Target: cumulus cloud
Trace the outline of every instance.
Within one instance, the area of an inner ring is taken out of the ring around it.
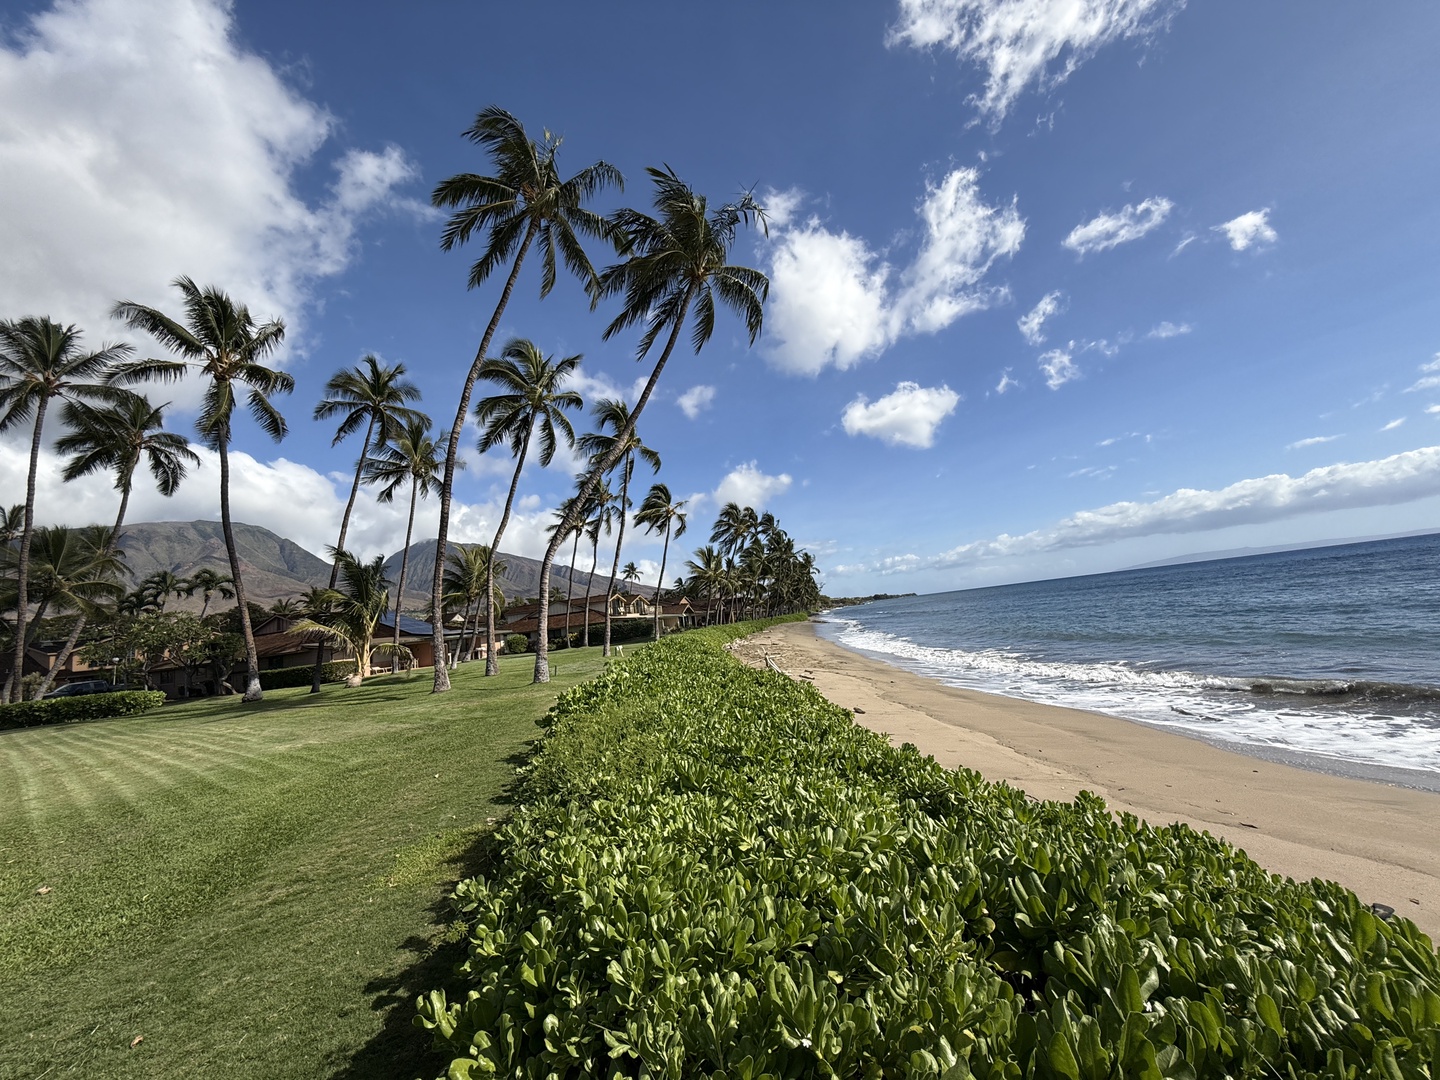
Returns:
[[[976,65],[985,71],[985,90],[969,98],[981,112],[997,123],[1031,84],[1045,90],[1059,84],[1106,45],[1125,38],[1145,38],[1165,26],[1171,16],[1183,6],[1183,0],[900,0],[899,17],[888,33],[887,45],[903,44],[918,49],[942,48],[955,54],[963,63]]]
[[[1307,448],[1312,446],[1321,445],[1338,439],[1342,436],[1334,435],[1327,436],[1317,436],[1305,438],[1291,443],[1287,445],[1286,449],[1291,450]]]
[[[80,325],[94,344],[119,332],[107,313],[120,297],[162,307],[175,304],[168,282],[179,274],[221,286],[260,317],[284,317],[293,342],[302,337],[303,315],[314,280],[343,270],[354,257],[356,222],[385,207],[429,214],[430,210],[396,192],[419,177],[415,166],[398,147],[347,150],[336,160],[329,196],[312,205],[295,192],[296,174],[313,163],[337,126],[329,114],[285,83],[267,60],[244,49],[233,33],[232,6],[219,0],[66,0],[35,14],[0,53],[0,230],[0,292],[11,315],[43,314]]]
[[[785,493],[793,483],[790,474],[769,475],[760,470],[755,460],[741,465],[726,475],[711,495],[699,497],[701,502],[709,500],[719,507],[730,501],[762,511],[776,497]]]
[[[1041,355],[1038,360],[1039,367],[1046,378],[1046,385],[1053,390],[1057,389],[1062,385],[1080,377],[1080,369],[1074,364],[1072,354],[1060,349],[1052,349]]]
[[[1419,366],[1422,377],[1411,386],[1407,388],[1406,392],[1426,391],[1440,387],[1440,353],[1436,353],[1431,361]]]
[[[791,224],[805,200],[805,193],[801,189],[793,187],[785,190],[767,189],[759,195],[758,200],[765,211],[768,222],[771,227],[784,227]]]
[[[1268,222],[1269,208],[1246,213],[1212,228],[1215,231],[1224,233],[1233,250],[1239,252],[1254,246],[1264,246],[1275,242],[1279,236]]]
[[[681,394],[677,400],[678,405],[687,418],[693,420],[697,418],[699,414],[711,405],[716,395],[716,387],[704,384],[695,386]]]
[[[1193,327],[1187,323],[1176,324],[1168,321],[1163,321],[1148,332],[1146,337],[1152,339],[1167,339],[1191,333]]]
[[[961,398],[947,386],[925,388],[914,382],[901,381],[894,392],[869,403],[863,393],[847,406],[842,415],[843,429],[850,435],[866,435],[891,445],[927,448],[932,447],[935,433],[942,421],[953,412]]]
[[[912,262],[898,272],[862,238],[830,230],[816,217],[772,231],[770,278],[772,283],[767,323],[770,339],[768,357],[778,367],[791,373],[814,375],[831,365],[843,370],[879,353],[903,336],[940,331],[965,314],[986,308],[1008,296],[1005,291],[984,281],[996,259],[1015,255],[1024,239],[1025,223],[1014,203],[991,205],[982,200],[977,169],[952,170],[939,184],[929,184],[917,211],[923,226],[919,247]]]
[[[1041,345],[1046,339],[1043,328],[1046,321],[1063,310],[1063,292],[1053,291],[1043,296],[1033,309],[1017,321],[1017,325],[1026,341],[1032,345]]]
[[[1425,412],[1431,415],[1440,414],[1440,404],[1433,404],[1426,407]]]
[[[1010,374],[1010,369],[1006,368],[995,388],[996,394],[1003,394],[1013,388],[1020,386],[1017,380],[1013,379]]]
[[[1062,242],[1062,246],[1081,255],[1105,250],[1140,239],[1162,223],[1174,208],[1171,200],[1163,197],[1151,197],[1136,205],[1127,205],[1115,213],[1102,213],[1091,220],[1075,227]]]
[[[1440,494],[1440,445],[1408,451],[1376,460],[1319,467],[1294,478],[1284,473],[1243,480],[1218,490],[1182,489],[1150,502],[1124,501],[1075,514],[1050,526],[1018,536],[1008,535],[967,543],[926,559],[908,554],[867,567],[851,566],[850,571],[870,570],[882,573],[972,565],[992,559],[1098,545],[1143,536],[1192,533],[1269,522],[1320,512],[1401,504]]]

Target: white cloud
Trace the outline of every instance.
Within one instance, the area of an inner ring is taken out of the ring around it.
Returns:
[[[1162,223],[1174,208],[1171,200],[1163,197],[1151,197],[1136,205],[1127,205],[1115,213],[1103,213],[1089,221],[1075,227],[1062,242],[1063,246],[1081,255],[1105,250],[1140,239]]]
[[[793,482],[790,474],[769,475],[760,470],[756,461],[751,461],[740,466],[728,473],[709,497],[717,507],[732,502],[762,511],[771,500],[787,491]]]
[[[80,325],[94,344],[119,333],[108,312],[118,298],[172,308],[176,297],[168,282],[181,273],[220,286],[262,318],[284,317],[293,343],[303,338],[303,315],[314,279],[342,271],[354,256],[356,221],[384,206],[423,211],[419,203],[394,196],[395,188],[418,179],[417,169],[396,146],[374,152],[352,148],[339,157],[329,197],[313,206],[295,191],[297,173],[313,163],[337,126],[330,114],[286,84],[267,60],[243,48],[234,33],[231,4],[215,0],[65,0],[40,13],[0,49],[0,248],[0,290],[10,316],[40,314]]]
[[[1052,349],[1041,355],[1038,360],[1039,367],[1046,377],[1047,386],[1053,390],[1070,381],[1080,377],[1080,369],[1073,362],[1072,354],[1060,349]]]
[[[995,388],[995,392],[999,394],[1004,394],[1010,389],[1020,386],[1017,380],[1013,379],[1010,374],[1010,369],[1007,368],[1002,374],[1001,378]]]
[[[1252,246],[1261,246],[1273,243],[1278,239],[1278,234],[1268,222],[1269,208],[1246,213],[1219,225],[1212,227],[1213,231],[1223,232],[1234,251],[1243,251]]]
[[[307,465],[281,457],[266,462],[233,448],[230,453],[232,518],[236,521],[264,527],[323,557],[326,545],[335,543],[349,490],[349,475],[326,476]],[[64,484],[59,477],[64,461],[47,448],[42,453],[37,474],[36,514],[39,524],[112,523],[119,503],[110,479],[100,474]],[[138,475],[128,514],[129,522],[177,520],[218,520],[218,456],[198,444],[192,447],[202,460],[169,500],[158,494],[145,474]],[[409,505],[403,497],[388,505],[376,502],[371,489],[362,488],[351,521],[346,546],[364,557],[395,552],[403,544]],[[512,514],[503,545],[505,551],[537,558],[544,553],[552,511],[541,499],[527,496]],[[491,542],[503,505],[504,491],[495,498],[479,503],[453,502],[450,536],[459,543]],[[0,475],[24,475],[28,462],[28,446],[0,444]],[[418,504],[414,535],[417,540],[435,536],[438,526],[438,502],[433,498]]]
[[[843,429],[851,436],[866,435],[891,445],[902,445],[917,448],[930,448],[939,424],[954,411],[961,398],[947,386],[925,388],[914,382],[901,381],[894,392],[869,403],[862,393],[845,408],[842,417]]]
[[[1411,386],[1407,388],[1406,392],[1426,391],[1440,387],[1440,353],[1436,353],[1431,361],[1419,366],[1422,377]]]
[[[765,210],[770,227],[784,227],[791,224],[806,198],[805,194],[801,189],[793,187],[785,190],[767,189],[757,199]]]
[[[768,354],[775,366],[792,373],[814,375],[831,365],[843,370],[879,353],[903,336],[940,331],[965,314],[987,308],[1009,294],[983,282],[996,258],[1013,256],[1023,241],[1026,226],[1015,204],[986,205],[979,193],[977,169],[950,171],[938,185],[929,185],[917,212],[925,227],[919,248],[912,263],[898,273],[861,238],[831,231],[816,218],[771,232],[771,301],[766,323],[771,337]]]
[[[1394,430],[1402,426],[1405,422],[1405,418],[1401,417],[1391,421],[1384,425],[1380,430],[1382,432]]]
[[[900,0],[900,15],[886,38],[889,45],[903,44],[919,49],[939,47],[953,52],[963,62],[978,65],[986,71],[985,91],[969,98],[981,111],[997,122],[1032,83],[1043,90],[1058,85],[1103,47],[1119,39],[1145,37],[1165,26],[1170,16],[1183,6],[1183,0]]]
[[[1041,345],[1046,339],[1043,328],[1045,322],[1063,309],[1063,292],[1053,291],[1042,297],[1032,310],[1017,321],[1017,325],[1026,341],[1032,345]]]
[[[1189,323],[1176,324],[1168,321],[1163,321],[1148,332],[1146,337],[1152,339],[1167,339],[1191,333],[1193,328]]]
[[[710,406],[716,395],[716,387],[702,384],[694,386],[679,396],[677,403],[688,419],[695,420],[701,412]]]
[[[992,539],[966,543],[928,559],[907,555],[868,567],[850,567],[851,572],[867,569],[883,573],[970,565],[990,559],[1099,545],[1142,536],[1192,533],[1274,521],[1320,512],[1401,504],[1440,494],[1440,446],[1431,446],[1371,461],[1337,464],[1314,469],[1298,477],[1276,474],[1237,482],[1219,490],[1182,489],[1150,502],[1127,501],[1079,512],[1052,525],[1018,536],[1003,534]]]
[[[1286,448],[1288,450],[1301,449],[1324,444],[1338,439],[1342,436],[1334,435],[1327,436],[1318,436],[1305,438],[1288,444]]]
[[[1431,415],[1440,414],[1440,404],[1433,404],[1426,407],[1425,412]]]

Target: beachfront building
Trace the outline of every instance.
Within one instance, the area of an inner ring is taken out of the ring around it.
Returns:
[[[583,638],[587,619],[590,626],[590,642],[596,645],[603,637],[607,606],[611,615],[612,640],[629,641],[647,637],[653,625],[656,601],[652,596],[618,591],[609,595],[598,594],[551,602],[549,611],[548,630],[552,644],[562,643],[568,630],[572,644],[578,644]],[[523,634],[528,638],[532,649],[538,640],[538,601],[508,606],[497,624],[497,635]],[[667,634],[696,625],[695,615],[688,600],[683,597],[677,600],[661,599],[661,634]]]

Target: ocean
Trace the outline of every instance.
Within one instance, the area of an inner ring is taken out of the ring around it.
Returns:
[[[888,600],[833,610],[822,616],[821,635],[851,648],[951,685],[1114,715],[1304,767],[1440,790],[1440,539],[1440,533]]]

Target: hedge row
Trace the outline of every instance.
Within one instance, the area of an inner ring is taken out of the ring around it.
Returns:
[[[311,686],[313,679],[313,665],[261,671],[259,675],[262,690],[268,690],[306,686]],[[333,683],[342,682],[350,675],[355,673],[356,668],[354,660],[344,660],[325,663],[322,667],[321,683]]]
[[[139,714],[163,705],[166,699],[165,693],[157,691],[117,691],[107,693],[45,699],[0,705],[0,730],[5,730],[110,718]]]
[[[808,686],[739,665],[720,646],[743,629],[720,628],[670,637],[561,696],[549,717],[549,733],[519,782],[519,807],[494,838],[493,875],[461,882],[454,897],[468,924],[469,953],[453,987],[420,997],[417,1020],[453,1058],[447,1075],[712,1077],[1183,1078],[1262,1077],[1411,1080],[1440,1076],[1440,958],[1409,920],[1383,921],[1341,886],[1273,877],[1227,843],[1182,825],[1155,828],[1083,794],[1072,803],[1038,802],[967,770],[946,771],[908,746],[894,750]]]

